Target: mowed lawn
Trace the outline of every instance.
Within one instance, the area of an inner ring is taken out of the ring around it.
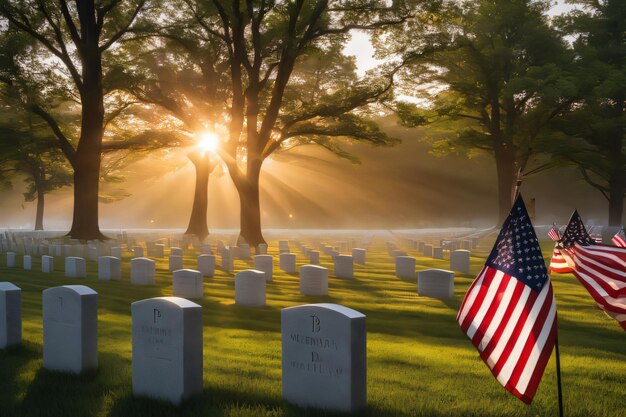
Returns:
[[[366,266],[355,266],[355,280],[334,279],[330,257],[322,255],[322,265],[329,268],[329,297],[300,296],[298,276],[284,273],[278,269],[277,241],[270,242],[270,254],[276,255],[274,279],[267,287],[267,306],[263,308],[242,308],[234,305],[234,276],[218,269],[215,278],[205,278],[204,299],[195,301],[203,306],[204,342],[204,393],[177,408],[161,402],[133,397],[131,381],[131,302],[152,297],[172,295],[171,277],[165,257],[157,262],[157,286],[145,287],[129,285],[130,253],[125,253],[122,281],[97,281],[97,263],[88,261],[88,279],[64,278],[62,258],[55,258],[55,274],[42,274],[38,257],[33,258],[33,271],[23,271],[18,255],[18,268],[6,269],[5,255],[1,254],[0,281],[10,281],[22,288],[23,347],[10,351],[0,351],[0,416],[244,416],[318,416],[335,414],[294,407],[282,400],[280,310],[285,307],[316,302],[338,303],[360,311],[367,315],[367,372],[368,408],[358,415],[380,416],[558,416],[555,364],[553,355],[532,405],[527,406],[503,389],[493,377],[455,321],[463,295],[481,267],[493,241],[485,241],[473,254],[471,275],[455,275],[455,298],[442,300],[417,296],[416,282],[395,278],[393,260],[386,252],[384,239],[376,239],[368,249]],[[626,416],[626,334],[615,321],[596,308],[591,298],[572,275],[553,276],[558,312],[565,411],[565,416]],[[98,321],[99,371],[84,375],[72,376],[44,371],[42,367],[42,290],[55,285],[84,284],[98,292]],[[419,257],[416,251],[408,250],[410,255],[417,257],[418,270],[434,267],[448,269],[449,261]],[[195,268],[195,252],[185,252],[185,268]],[[236,271],[251,268],[252,263],[238,260],[234,263]],[[551,256],[551,244],[544,241],[545,257]],[[301,253],[297,252],[299,265],[307,263]]]

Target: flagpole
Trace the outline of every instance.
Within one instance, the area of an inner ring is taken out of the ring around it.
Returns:
[[[559,417],[563,417],[564,414],[563,411],[562,390],[561,379],[560,354],[559,352],[558,329],[558,317],[557,320],[557,330],[555,338],[556,365],[557,376],[558,396],[559,413]]]
[[[522,182],[522,177],[521,168],[519,168],[517,173],[515,190],[514,195],[513,201],[515,201],[519,195]]]

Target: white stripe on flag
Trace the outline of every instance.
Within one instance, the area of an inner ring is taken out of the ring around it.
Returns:
[[[626,298],[614,298],[609,296],[608,294],[595,280],[585,273],[580,271],[577,271],[580,278],[589,284],[598,294],[601,297],[606,301],[608,305],[615,307],[615,308],[626,309]]]
[[[493,369],[509,341],[512,333],[518,321],[532,290],[527,285],[522,284],[524,288],[518,300],[516,300],[516,305],[510,317],[502,334],[498,340],[496,346],[487,359],[487,362],[490,368]]]
[[[516,386],[516,389],[520,392],[524,393],[528,385],[533,370],[538,362],[554,322],[556,314],[556,303],[552,299],[549,312],[539,336],[534,346],[524,369]]]
[[[485,296],[481,301],[480,307],[468,329],[466,333],[470,339],[472,339],[476,331],[480,326],[488,310],[491,306],[493,302],[496,295],[504,274],[502,271],[497,271],[493,278],[491,283]]]
[[[511,298],[514,292],[518,282],[515,278],[509,277],[509,281],[500,301],[496,312],[490,324],[487,329],[483,338],[480,342],[478,346],[479,351],[482,352],[489,343],[493,335],[499,326],[506,311],[511,301]]]
[[[511,376],[512,373],[520,358],[523,349],[528,339],[530,333],[540,312],[544,305],[544,302],[551,286],[546,284],[535,300],[531,310],[528,315],[521,331],[518,336],[514,346],[504,365],[496,378],[499,380],[502,385],[506,385]]]

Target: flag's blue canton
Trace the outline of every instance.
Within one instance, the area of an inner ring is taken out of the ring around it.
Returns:
[[[485,264],[514,277],[535,291],[540,291],[548,281],[548,276],[540,246],[521,196],[518,197],[508,217],[505,221],[490,255]]]
[[[585,246],[595,244],[595,241],[590,237],[578,212],[575,210],[571,217],[569,222],[562,236],[560,243],[564,248],[570,248],[576,243]]]

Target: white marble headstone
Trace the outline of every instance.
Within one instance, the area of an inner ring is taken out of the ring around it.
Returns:
[[[32,268],[32,259],[31,255],[24,255],[23,258],[23,269],[26,270],[31,270]]]
[[[406,256],[399,256],[395,258],[396,268],[396,277],[403,279],[416,279],[416,259],[412,257]]]
[[[279,243],[279,253],[286,253],[290,252],[289,243],[287,240],[280,240]]]
[[[6,255],[6,261],[7,267],[11,268],[16,267],[16,254],[13,252],[7,252]]]
[[[345,278],[350,279],[354,277],[353,257],[350,255],[336,255],[334,258],[334,271],[335,277],[340,278]]]
[[[54,259],[52,256],[44,255],[41,258],[41,266],[42,272],[46,273],[50,273],[54,271]]]
[[[235,304],[252,307],[257,307],[264,306],[266,302],[266,281],[264,272],[255,270],[245,270],[235,274]]]
[[[203,378],[203,362],[202,313],[201,306],[183,298],[175,297],[162,297],[143,300],[132,303],[132,382],[134,395],[164,400],[179,405],[184,399],[202,392]]]
[[[213,277],[215,269],[215,259],[216,259],[215,255],[209,254],[203,254],[198,256],[197,261],[197,266],[199,271],[205,276]]]
[[[131,261],[131,284],[140,285],[150,285],[155,284],[155,263],[153,260],[146,258],[132,258]]]
[[[222,268],[225,272],[229,272],[233,270],[234,268],[233,259],[233,255],[230,248],[223,248],[221,251],[221,262]]]
[[[113,256],[102,256],[98,258],[98,276],[99,280],[121,280],[121,259]]]
[[[86,263],[85,259],[78,257],[69,256],[65,258],[65,276],[71,278],[86,278]]]
[[[361,248],[356,248],[352,249],[352,254],[354,261],[354,263],[361,265],[365,265],[366,263],[366,250]]]
[[[279,258],[279,263],[280,269],[287,273],[296,273],[296,253],[280,253]]]
[[[122,248],[120,247],[112,247],[110,251],[111,255],[112,256],[113,256],[120,259],[122,258]]]
[[[268,245],[264,243],[261,243],[257,245],[257,251],[256,253],[260,255],[264,255],[267,254]]]
[[[98,367],[97,348],[97,293],[91,288],[80,285],[69,285],[50,288],[43,291],[43,367],[49,370],[68,372],[78,374]]]
[[[328,269],[317,265],[303,265],[300,269],[300,293],[306,295],[328,295]]]
[[[270,255],[255,255],[254,258],[254,269],[264,272],[266,281],[273,281],[273,257]]]
[[[181,269],[183,269],[183,257],[179,255],[170,255],[169,258],[169,271],[172,272]]]
[[[455,250],[450,253],[450,269],[454,271],[458,271],[466,274],[470,274],[470,251],[462,249],[460,250]]]
[[[173,292],[174,296],[185,298],[203,298],[203,277],[200,271],[189,269],[180,269],[173,272]]]
[[[87,257],[88,257],[90,261],[96,261],[98,258],[98,247],[94,245],[88,245],[87,248]]]
[[[355,412],[366,408],[366,316],[359,312],[343,306],[334,304],[311,304],[282,309],[281,314],[282,346],[282,382],[284,399],[301,407],[313,407],[332,411]]]
[[[308,252],[309,260],[310,264],[317,265],[320,263],[320,251],[310,250]]]
[[[454,273],[450,271],[438,269],[426,269],[418,272],[418,295],[436,298],[451,298],[454,294]]]
[[[244,260],[248,260],[251,258],[251,254],[250,245],[246,243],[243,243],[238,246],[238,256],[239,258]]]
[[[10,282],[0,282],[0,349],[3,349],[21,344],[22,329],[21,310],[21,289]]]

